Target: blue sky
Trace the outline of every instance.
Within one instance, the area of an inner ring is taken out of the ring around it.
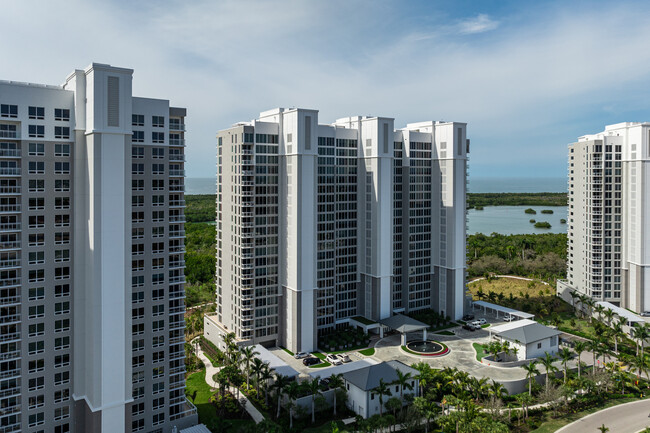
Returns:
[[[67,0],[64,6],[59,2],[23,0],[3,2],[3,24],[0,35],[4,42],[0,79],[60,84],[73,68],[83,68],[93,61],[134,68],[134,93],[139,96],[169,98],[173,105],[188,107],[187,171],[190,177],[208,177],[214,174],[215,132],[238,121],[254,119],[259,112],[278,106],[296,106],[319,109],[321,124],[350,115],[382,115],[396,118],[396,126],[423,120],[450,120],[466,122],[472,143],[471,175],[551,177],[566,175],[566,145],[581,135],[601,131],[606,124],[628,121],[650,121],[650,15],[644,2],[525,1],[357,1],[181,0],[97,1]]]

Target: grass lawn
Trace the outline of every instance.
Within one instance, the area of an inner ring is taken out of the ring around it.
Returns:
[[[239,432],[244,431],[255,423],[251,420],[224,420],[217,416],[215,407],[208,401],[213,394],[210,387],[205,383],[205,369],[188,376],[186,380],[186,392],[189,396],[191,402],[193,394],[196,390],[196,396],[193,402],[197,409],[199,421],[207,426],[228,423],[232,424],[232,429],[228,431]]]
[[[531,297],[538,297],[540,289],[546,294],[554,295],[554,289],[550,286],[534,280],[532,287],[529,287],[530,281],[522,280],[511,278],[505,278],[501,277],[491,281],[483,280],[468,283],[468,288],[476,300],[477,298],[477,293],[480,287],[486,296],[491,290],[498,294],[503,293],[507,298],[511,294],[516,297],[521,297],[520,292],[527,294]]]
[[[287,353],[292,356],[294,356],[294,353],[291,351],[283,347],[280,348]]]
[[[365,356],[373,356],[375,353],[375,348],[367,348],[369,349],[361,350],[358,352]]]
[[[478,343],[473,343],[473,346],[476,352],[476,359],[480,362],[482,358],[489,355],[489,353],[485,352],[482,345]]]
[[[326,356],[326,355],[321,352],[312,352],[312,355],[322,360],[325,360]]]
[[[311,366],[308,368],[322,368],[327,367],[331,365],[329,362],[322,362],[322,363]]]
[[[487,328],[491,325],[488,323],[486,324],[481,325],[481,328]]]
[[[620,399],[609,401],[602,406],[575,413],[565,415],[560,418],[554,419],[550,419],[542,424],[539,428],[535,429],[530,433],[551,433],[556,431],[562,427],[571,423],[583,417],[601,410],[621,404],[639,400],[636,398],[628,398],[624,399]]]
[[[376,322],[366,318],[362,316],[356,316],[351,318],[352,319],[356,321],[365,325],[371,325],[376,323]]]

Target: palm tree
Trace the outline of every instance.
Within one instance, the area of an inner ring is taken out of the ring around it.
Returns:
[[[598,313],[598,320],[602,322],[602,318],[603,314],[605,311],[606,310],[604,306],[600,304],[597,304],[594,310],[597,315]],[[607,311],[612,311],[608,309]]]
[[[343,388],[344,383],[342,378],[342,374],[332,374],[329,378],[329,387],[334,390],[333,397],[333,414],[335,418],[337,414],[337,391]]]
[[[645,323],[642,325],[633,327],[631,333],[637,344],[637,357],[639,353],[639,344],[641,348],[641,355],[643,358],[644,352],[644,344],[646,340],[650,337],[649,329]]]
[[[294,380],[288,384],[285,388],[284,392],[288,398],[289,413],[290,421],[290,431],[293,427],[293,410],[295,406],[295,401],[299,394],[300,388],[297,382]]]
[[[566,347],[565,347],[560,350],[558,354],[562,360],[562,361],[564,368],[564,384],[566,384],[567,376],[567,365],[568,361],[572,358],[573,352],[572,354],[571,350]]]
[[[276,375],[276,379],[273,385],[273,389],[276,391],[277,399],[277,408],[276,419],[278,419],[280,415],[281,403],[282,395],[284,394],[285,390],[288,385],[289,381],[288,377],[278,373]]]
[[[412,383],[411,383],[413,379],[410,372],[404,373],[400,370],[396,370],[397,375],[397,379],[394,383],[398,385],[400,389],[400,400],[403,405],[404,403],[403,395],[403,391],[405,388],[410,391],[412,391],[414,387]],[[403,413],[403,406],[402,408]]]
[[[601,433],[605,433],[609,432],[610,429],[603,424],[601,426],[597,428]]]
[[[228,360],[230,360],[230,356],[233,351],[234,351],[236,346],[234,342],[236,338],[236,334],[233,332],[229,332],[231,333],[223,334],[222,337],[223,341],[226,348],[226,353],[228,356]]]
[[[614,340],[615,345],[614,350],[617,354],[618,352],[618,342],[619,338],[623,338],[625,334],[623,330],[623,323],[620,321],[616,321],[611,327],[611,334]],[[612,310],[607,310],[610,311]]]
[[[319,380],[318,378],[314,378],[309,382],[307,384],[307,388],[311,394],[312,398],[312,425],[315,421],[315,401],[317,396],[321,395],[321,390],[319,384]]]
[[[532,381],[535,376],[540,374],[539,370],[537,368],[537,361],[535,360],[528,364],[525,364],[521,366],[526,372],[526,377],[528,378],[529,382],[529,396],[532,396]]]
[[[584,341],[577,341],[574,345],[574,351],[576,352],[578,360],[578,377],[580,377],[581,373],[581,360],[580,362],[581,353],[587,350],[587,343]]]
[[[595,373],[596,365],[596,358],[598,353],[600,353],[600,346],[598,342],[593,340],[589,340],[587,344],[588,346],[588,350],[592,352],[593,360],[592,373]]]
[[[576,306],[576,299],[579,298],[580,295],[576,292],[574,291],[570,291],[569,294],[572,300],[572,306],[574,310],[574,314],[575,314],[577,309]]]
[[[552,364],[555,360],[552,355],[547,352],[546,351],[545,356],[545,357],[540,360],[541,364],[545,367],[546,372],[545,377],[545,387],[548,391],[549,377],[549,373],[552,372],[559,370]]]
[[[488,386],[489,391],[492,396],[493,400],[495,401],[502,398],[506,395],[508,395],[508,392],[506,388],[500,383],[493,380],[492,379],[492,383]]]
[[[267,363],[263,363],[264,366],[261,371],[259,376],[259,380],[264,382],[265,398],[265,404],[268,408],[268,393],[269,385],[268,381],[273,378],[273,374],[271,369],[269,368]]]
[[[607,324],[611,327],[614,317],[618,315],[611,309],[609,308],[605,310],[603,315],[604,315],[607,320]]]
[[[380,379],[379,384],[378,386],[371,390],[373,392],[379,396],[380,406],[380,416],[383,416],[383,397],[392,395],[388,384],[382,379]]]
[[[253,358],[252,365],[250,369],[252,374],[255,376],[256,380],[255,379],[256,387],[256,393],[259,398],[260,390],[260,376],[261,372],[265,365],[261,359],[257,358]]]
[[[253,346],[248,346],[243,348],[241,352],[244,359],[245,364],[246,376],[246,385],[248,390],[249,386],[250,370],[250,365],[254,358],[255,360],[255,355],[259,355],[259,352],[256,351]]]

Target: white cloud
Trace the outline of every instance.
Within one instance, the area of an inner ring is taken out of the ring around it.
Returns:
[[[457,27],[460,34],[474,34],[481,33],[493,30],[499,26],[499,22],[492,19],[487,15],[485,14],[480,14],[475,17],[464,20],[460,22]]]

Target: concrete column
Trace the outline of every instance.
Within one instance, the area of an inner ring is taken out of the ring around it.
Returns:
[[[380,338],[384,338],[384,328],[382,324],[379,328],[380,330]]]
[[[425,328],[423,331],[423,342],[427,341],[427,331]]]
[[[402,346],[406,346],[406,333],[401,333],[401,344]]]

